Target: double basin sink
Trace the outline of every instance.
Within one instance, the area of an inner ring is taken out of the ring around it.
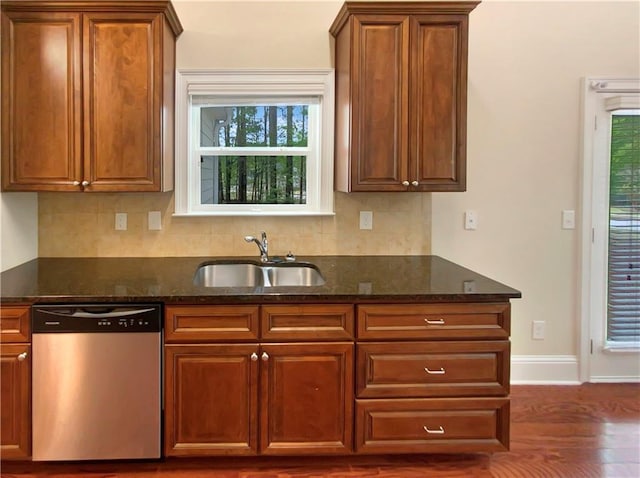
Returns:
[[[276,262],[258,263],[247,261],[242,262],[236,261],[212,261],[201,265],[197,268],[194,280],[194,285],[206,287],[225,287],[229,288],[238,287],[250,288],[269,287],[306,287],[323,285],[325,281],[318,268],[314,264],[297,262]]]

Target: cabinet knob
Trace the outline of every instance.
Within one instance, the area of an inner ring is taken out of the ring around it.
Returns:
[[[261,360],[266,362],[267,361],[269,360],[269,355],[265,352],[263,352],[261,356]]]
[[[406,180],[402,182],[402,185],[406,187],[408,187],[410,183],[408,183],[410,182]]]
[[[74,180],[72,184],[75,186],[81,185],[80,184],[80,182],[76,180]]]
[[[430,369],[427,367],[424,368],[424,369],[427,374],[438,375],[443,375],[446,373],[444,368],[441,367],[441,368],[437,370],[435,369]]]
[[[431,325],[444,325],[445,323],[445,322],[442,318],[436,319],[425,318],[424,320],[426,324]]]
[[[27,352],[22,352],[24,353],[20,353],[17,357],[18,362],[19,361],[23,361],[25,360],[27,356]]]
[[[256,361],[258,360],[258,356],[257,353],[253,352],[250,356],[251,361]]]
[[[440,427],[437,429],[431,429],[426,426],[424,426],[423,429],[429,434],[444,434],[445,432],[442,426],[438,426]]]
[[[413,180],[411,184],[415,187],[419,185],[419,182],[417,180]]]
[[[86,187],[87,186],[91,183],[90,182],[86,180],[83,180],[81,184]]]

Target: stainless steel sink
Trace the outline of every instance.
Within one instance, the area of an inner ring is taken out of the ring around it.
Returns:
[[[194,277],[194,284],[206,287],[259,287],[264,285],[264,275],[261,267],[250,263],[210,263],[199,266]]]
[[[211,262],[200,265],[197,269],[194,279],[194,285],[206,287],[244,287],[248,288],[267,287],[306,287],[323,285],[325,281],[317,267],[308,263],[275,263],[257,264],[249,262]]]

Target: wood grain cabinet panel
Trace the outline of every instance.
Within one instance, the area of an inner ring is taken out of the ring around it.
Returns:
[[[249,455],[257,453],[258,379],[257,344],[245,345],[169,345],[165,346],[165,456],[230,455]]]
[[[486,398],[458,399],[445,399],[360,400],[356,400],[356,453],[458,453],[507,451],[509,444],[509,401],[505,398]]]
[[[466,129],[468,16],[478,2],[346,2],[329,30],[336,39],[336,189],[340,191],[464,191],[466,187]]]
[[[358,340],[403,339],[415,340],[420,339],[441,340],[462,339],[508,339],[510,332],[510,303],[450,303],[446,304],[369,304],[357,306]]]
[[[2,305],[0,308],[0,343],[4,342],[23,343],[31,341],[30,306],[16,305]]]
[[[482,342],[415,342],[393,343],[366,343],[357,345],[357,397],[362,398],[405,397],[506,396],[509,392],[509,341]]]
[[[296,341],[305,340],[349,340],[354,338],[354,308],[352,304],[338,305],[308,305],[297,305],[261,306],[261,339],[267,341],[292,340]]]
[[[4,191],[165,191],[173,188],[173,169],[175,37],[183,30],[169,1],[150,2],[20,1],[9,0],[2,3],[2,186]]]
[[[267,344],[261,346],[261,358],[264,366],[261,373],[261,436],[260,453],[268,455],[333,454],[349,454],[352,450],[353,410],[353,343],[287,343],[283,344]]]
[[[31,362],[30,305],[3,305],[0,309],[0,455],[3,459],[28,459],[31,455]]]
[[[171,305],[165,307],[165,343],[172,343],[222,341],[243,341],[248,342],[257,341],[258,337],[259,317],[259,306],[179,306]]]
[[[0,383],[0,454],[3,459],[27,459],[31,454],[31,344],[2,344],[0,352],[0,375],[2,379]]]

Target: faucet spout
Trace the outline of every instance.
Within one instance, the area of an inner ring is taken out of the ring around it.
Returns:
[[[244,239],[247,242],[254,242],[258,246],[260,253],[261,262],[269,262],[268,251],[268,242],[266,232],[262,231],[261,234],[261,240],[259,240],[253,236],[245,236]]]

